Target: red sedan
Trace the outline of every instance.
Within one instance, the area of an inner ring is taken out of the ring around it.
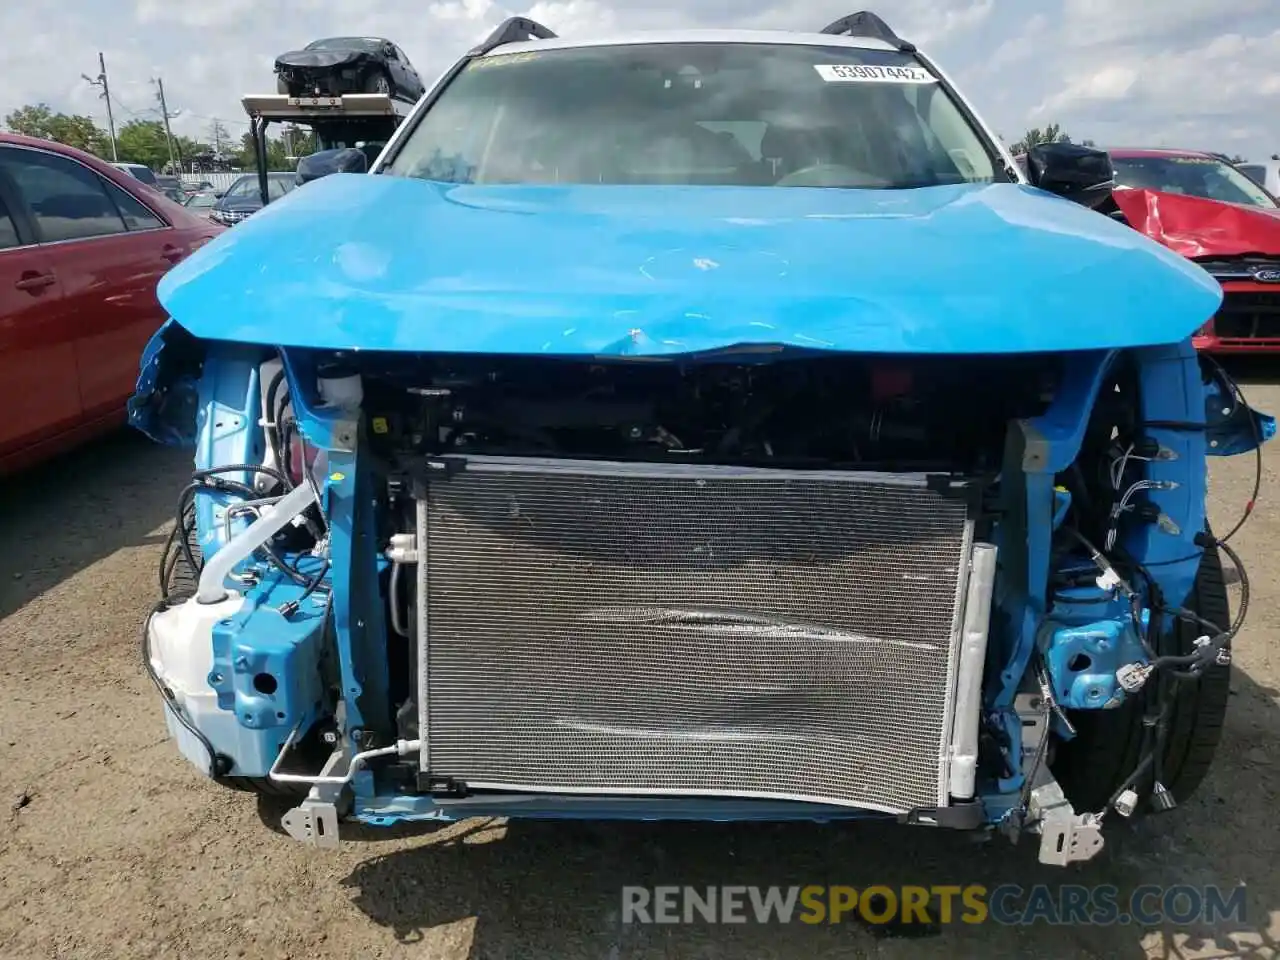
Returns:
[[[0,134],[0,410],[0,473],[11,471],[124,423],[125,403],[134,388],[141,350],[165,317],[154,290],[163,273],[223,229],[196,216],[106,163],[75,149],[38,139]]]
[[[1199,264],[1221,282],[1225,299],[1219,313],[1195,335],[1196,348],[1211,353],[1280,351],[1280,201],[1217,155],[1193,151],[1162,149],[1110,149],[1118,187],[1112,196],[1131,226]]]

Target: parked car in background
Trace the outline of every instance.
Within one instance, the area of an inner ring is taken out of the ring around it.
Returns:
[[[1280,209],[1280,203],[1255,181],[1220,156],[1198,151],[1162,149],[1111,148],[1107,151],[1111,156],[1118,186],[1153,190],[1269,210]]]
[[[350,93],[380,93],[409,102],[416,102],[425,92],[422,80],[405,53],[395,43],[383,38],[337,37],[313,41],[302,49],[281,54],[275,61],[279,92],[294,96],[320,96]]]
[[[150,168],[142,164],[127,162],[115,162],[110,164],[116,169],[130,176],[157,191],[162,192],[157,176]]]
[[[215,222],[227,225],[233,225],[247,218],[263,207],[258,176],[256,173],[240,177],[209,208],[209,217]],[[273,172],[268,175],[268,193],[271,200],[279,199],[296,187],[296,173]]]
[[[1239,170],[1265,189],[1274,197],[1280,196],[1280,160],[1274,159],[1257,163],[1244,163],[1235,165]]]
[[[212,209],[221,195],[213,190],[201,190],[188,195],[184,201],[184,205],[188,211],[195,215],[211,219]]]
[[[1211,352],[1280,352],[1280,203],[1267,190],[1219,156],[1199,151],[1119,148],[1109,150],[1116,175],[1115,203],[1129,225],[1198,263],[1223,284],[1224,300],[1216,315],[1198,331],[1193,340],[1199,350]]]
[[[168,175],[157,175],[157,188],[169,199],[180,204],[185,204],[186,194],[180,177]]]
[[[124,421],[125,401],[135,384],[140,354],[156,324],[165,317],[154,291],[161,276],[220,230],[108,163],[64,145],[7,134],[0,136],[0,409],[0,472],[10,471]]]

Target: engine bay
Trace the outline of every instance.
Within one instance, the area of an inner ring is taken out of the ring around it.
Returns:
[[[973,474],[998,471],[1009,420],[1038,416],[1052,399],[1060,367],[1054,357],[980,357],[959,365],[949,358],[882,358],[854,355],[682,363],[660,360],[597,363],[572,360],[487,357],[419,357],[365,355],[339,358],[322,368],[322,377],[361,376],[369,437],[375,451],[387,458],[456,454],[555,457],[836,469],[927,470]]]

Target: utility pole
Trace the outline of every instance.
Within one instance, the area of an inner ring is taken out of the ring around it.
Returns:
[[[159,102],[164,123],[166,138],[170,159],[170,171],[180,173],[179,160],[175,155],[175,146],[170,127],[169,120],[178,114],[170,114],[167,108],[162,78],[156,78],[152,81],[157,85],[157,98]]]
[[[106,104],[113,161],[118,161],[118,156],[113,115],[104,56],[100,51],[99,56],[100,72],[97,78],[91,78],[86,74],[82,74],[83,79],[94,86],[101,87],[100,99],[105,100]]]
[[[214,116],[211,123],[210,128],[211,138],[213,141],[215,156],[220,157],[222,153],[222,141],[223,127],[220,120]]]

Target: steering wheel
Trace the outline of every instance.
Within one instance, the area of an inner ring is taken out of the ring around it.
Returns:
[[[817,163],[794,171],[785,175],[775,182],[776,187],[851,187],[886,188],[891,184],[882,178],[876,177],[851,167],[839,164]]]

